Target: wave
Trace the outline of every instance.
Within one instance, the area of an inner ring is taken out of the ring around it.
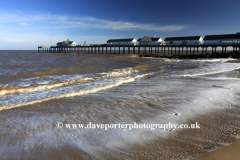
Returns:
[[[196,69],[192,69],[176,71],[168,73],[167,74],[169,75],[165,75],[161,77],[185,77],[200,76],[212,74],[216,74],[226,72],[232,71],[240,68],[240,64],[238,63],[218,63],[211,65],[207,65],[200,67]]]
[[[161,59],[165,61],[166,62],[183,62],[181,61],[190,62],[188,61],[193,62],[219,62],[223,63],[229,61],[235,60],[237,59],[229,58],[215,59],[175,59],[163,58],[159,58],[157,59]]]
[[[40,81],[34,84],[28,85],[30,84],[18,85],[15,86],[11,85],[6,85],[0,86],[0,96],[7,95],[24,93],[50,89],[57,88],[64,86],[71,85],[78,83],[82,83],[87,82],[91,80],[103,78],[112,77],[124,76],[129,74],[136,73],[139,71],[135,69],[128,67],[130,68],[116,69],[115,69],[112,71],[100,73],[95,74],[85,75],[85,77],[78,75],[73,75],[51,76],[44,77],[51,80],[45,81]],[[32,82],[34,80],[36,80],[36,78],[30,79],[32,78],[28,79],[26,79]],[[80,79],[76,79],[79,77],[81,77]]]
[[[137,79],[142,78],[148,75],[154,73],[148,73],[150,74],[145,74],[133,76],[123,77],[115,79],[104,80],[99,82],[92,82],[94,83],[84,85],[83,89],[79,88],[78,86],[74,86],[66,88],[62,88],[61,90],[56,90],[52,89],[48,90],[35,92],[31,93],[25,93],[18,95],[13,95],[9,96],[1,97],[0,106],[0,111],[2,110],[11,109],[16,107],[20,107],[20,106],[33,104],[42,102],[54,99],[69,97],[77,96],[82,95],[94,93],[99,91],[108,89],[119,86],[120,85],[124,83],[127,83],[135,81]]]

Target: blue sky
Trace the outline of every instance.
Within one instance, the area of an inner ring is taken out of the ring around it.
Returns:
[[[201,36],[217,34],[233,34],[240,31],[240,14],[239,10],[240,0],[203,0],[199,1],[193,0],[150,0],[146,1],[134,0],[87,0],[83,1],[79,0],[66,1],[58,0],[43,0],[39,1],[31,0],[12,0],[2,1],[0,7],[0,50],[36,50],[38,45],[56,45],[57,42],[69,39],[74,41],[78,44],[83,44],[85,40],[87,44],[106,43],[106,39],[125,38],[140,38],[144,36],[155,36],[163,38],[174,36]]]

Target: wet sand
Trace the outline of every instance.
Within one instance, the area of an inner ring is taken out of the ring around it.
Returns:
[[[194,160],[231,160],[229,159],[234,160],[239,160],[240,158],[240,139],[239,139],[235,141],[232,145],[224,147],[225,148],[221,148],[211,152],[207,153],[200,157]]]
[[[218,149],[214,151],[206,153],[200,157],[195,159],[196,160],[230,160],[228,159],[235,160],[239,160],[240,158],[240,139],[237,139],[234,143],[228,146],[221,148]],[[237,62],[240,63],[240,59],[236,59],[238,60],[229,61],[228,63],[233,63]],[[240,74],[236,77],[239,78],[240,78]]]
[[[110,148],[103,148],[99,150],[92,150],[92,152],[86,153],[79,148],[73,145],[60,147],[46,148],[44,146],[40,145],[32,150],[30,150],[28,154],[17,155],[22,158],[27,159],[60,159],[64,157],[66,159],[127,159],[192,159],[195,157],[200,157],[193,160],[236,160],[240,159],[240,153],[238,153],[240,148],[240,139],[236,139],[240,133],[238,127],[240,122],[236,115],[240,113],[240,107],[234,105],[233,107],[211,112],[190,119],[185,123],[191,124],[197,121],[201,124],[201,129],[184,129],[177,131],[173,131],[172,134],[165,138],[157,138],[149,141],[143,144],[139,143],[134,144],[130,143],[124,147]],[[230,143],[232,145],[225,146]],[[215,150],[216,147],[220,149]]]

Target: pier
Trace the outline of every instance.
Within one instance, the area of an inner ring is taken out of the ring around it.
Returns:
[[[88,45],[66,46],[62,47],[52,46],[38,46],[38,52],[64,53],[68,53],[95,54],[137,54],[141,56],[146,56],[167,57],[171,57],[189,55],[203,55],[207,53],[225,53],[229,52],[228,48],[230,47],[231,48],[230,52],[235,53],[239,55],[240,49],[240,44],[212,44],[190,45],[126,45],[128,46],[120,45],[109,45],[104,44],[100,45]]]

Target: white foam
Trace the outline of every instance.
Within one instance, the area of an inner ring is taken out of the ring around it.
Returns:
[[[199,76],[211,74],[214,74],[226,72],[235,70],[240,68],[240,63],[212,63],[210,64],[206,64],[203,66],[199,67],[195,69],[179,70],[173,71],[167,74],[169,75],[164,77],[182,77]]]
[[[90,82],[84,83],[80,83],[70,86],[64,86],[58,89],[54,89],[40,90],[33,92],[28,92],[16,95],[14,95],[4,96],[0,97],[0,110],[10,109],[24,105],[32,104],[41,102],[53,99],[68,97],[76,96],[81,95],[94,93],[103,90],[112,88],[121,85],[121,84],[135,81],[137,79],[142,78],[148,75],[149,74],[143,74],[141,75],[131,76],[123,78],[124,77],[118,78],[104,79],[97,81]]]
[[[13,87],[10,91],[10,89],[6,90],[2,90],[0,91],[0,95],[15,94],[23,93],[27,92],[31,92],[56,88],[64,86],[72,85],[78,83],[94,80],[107,78],[112,77],[117,77],[126,76],[130,74],[136,73],[139,71],[128,67],[130,68],[115,69],[112,71],[100,73],[93,74],[79,75],[58,75],[41,77],[29,78],[25,79],[21,79],[21,81],[17,83],[15,82],[18,85],[13,85]],[[20,87],[15,87],[18,86]]]
[[[190,59],[189,61],[202,62],[222,62],[222,63],[232,60],[236,60],[238,59],[228,58],[224,58],[220,59],[198,59],[194,60]]]

